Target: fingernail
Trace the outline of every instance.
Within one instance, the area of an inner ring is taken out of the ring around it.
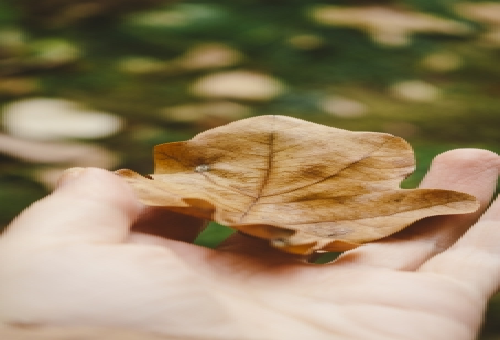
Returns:
[[[77,167],[73,167],[75,168],[70,168],[65,170],[57,181],[56,188],[59,188],[68,184],[72,182],[78,178],[84,172],[85,168]]]

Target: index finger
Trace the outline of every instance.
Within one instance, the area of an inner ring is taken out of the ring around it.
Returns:
[[[141,210],[141,206],[126,183],[116,175],[106,170],[93,168],[68,169],[62,178],[62,184],[50,195],[36,202],[22,212],[7,228],[2,237],[7,238],[22,238],[19,245],[30,239],[36,242],[107,242],[114,243],[123,241],[129,233],[130,226]]]

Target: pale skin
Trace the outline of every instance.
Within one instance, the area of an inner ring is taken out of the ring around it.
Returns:
[[[157,209],[143,207],[123,180],[112,173],[100,169],[71,170],[66,172],[54,193],[32,205],[16,218],[0,238],[0,322],[10,327],[24,329],[76,326],[114,328],[156,334],[167,339],[374,339],[428,339],[474,339],[479,331],[487,301],[500,285],[500,203],[498,199],[487,209],[494,192],[500,169],[500,156],[486,150],[462,149],[447,152],[437,157],[420,187],[462,191],[476,196],[481,202],[480,210],[471,214],[427,218],[392,236],[345,253],[333,263],[322,265],[307,264],[306,258],[283,253],[271,248],[263,241],[236,234],[215,250],[203,248],[190,243],[200,231],[202,223]]]

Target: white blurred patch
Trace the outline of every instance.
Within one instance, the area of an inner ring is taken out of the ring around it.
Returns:
[[[15,136],[28,139],[45,140],[54,140],[70,138],[87,139],[101,138],[114,134],[120,130],[123,124],[122,119],[109,113],[92,111],[82,107],[77,103],[71,101],[60,99],[34,98],[14,102],[7,105],[3,108],[3,113],[2,118],[4,127],[7,132]]]
[[[426,82],[418,80],[410,80],[396,83],[390,86],[389,91],[392,95],[404,100],[419,102],[431,102],[436,100],[440,97],[441,91],[435,86]]]
[[[116,157],[108,150],[98,146],[80,143],[72,142],[71,143],[30,141],[3,134],[0,134],[0,153],[6,154],[24,161],[38,163],[62,163],[85,167],[92,166],[104,168],[112,168],[116,163]]]
[[[0,46],[8,50],[17,50],[21,48],[25,45],[27,38],[24,32],[17,28],[4,28],[0,30]]]
[[[247,106],[236,103],[224,101],[215,102],[190,104],[175,106],[162,109],[161,114],[168,120],[180,122],[194,122],[209,117],[214,117],[226,119],[231,121],[240,119],[250,115],[252,110]]]
[[[63,170],[69,167],[97,167],[107,169],[112,169],[118,165],[118,156],[108,150],[99,146],[80,143],[33,141],[25,140],[4,134],[0,134],[0,153],[28,162],[37,163],[50,164],[52,165],[37,169],[34,179],[52,189]]]
[[[207,4],[177,4],[164,9],[158,9],[137,13],[130,16],[127,20],[129,24],[147,27],[159,28],[166,27],[180,27],[197,23],[208,20],[213,20],[219,18],[222,13],[218,7]]]
[[[203,69],[223,67],[231,66],[237,64],[242,60],[243,56],[240,52],[224,44],[218,43],[207,43],[195,46],[187,51],[180,59],[178,62],[181,66],[187,69]]]
[[[81,54],[80,48],[67,40],[56,38],[46,39],[36,41],[29,44],[30,56],[29,61],[34,64],[46,66],[55,66],[73,62],[79,58]]]
[[[469,26],[460,22],[442,18],[432,15],[416,12],[404,11],[388,7],[376,6],[354,7],[340,7],[327,5],[314,7],[310,12],[311,18],[320,24],[327,25],[348,27],[360,29],[366,31],[372,38],[376,42],[384,45],[393,46],[403,46],[409,44],[411,36],[416,33],[436,33],[454,35],[463,35],[469,33],[471,30]]]
[[[223,72],[210,74],[199,79],[192,85],[191,90],[193,94],[203,97],[216,98],[229,98],[260,101],[270,100],[284,93],[285,91],[285,85],[279,80],[268,75],[244,70]]]
[[[354,118],[363,116],[367,113],[368,109],[364,104],[354,100],[347,98],[339,96],[331,96],[326,98],[320,102],[320,107],[323,111],[332,115],[344,118]]]
[[[131,17],[130,21],[132,24],[149,27],[169,27],[182,26],[190,22],[189,18],[186,14],[179,11],[154,10],[142,13],[136,15]]]
[[[500,3],[491,1],[489,2],[476,2],[478,3],[466,2],[458,3],[454,5],[454,8],[457,13],[469,19],[483,23],[489,25],[500,25]]]
[[[160,72],[167,74],[176,74],[206,69],[219,68],[232,66],[241,62],[243,58],[242,53],[222,43],[203,43],[195,46],[186,51],[183,55],[171,60],[165,61],[154,58],[141,56],[131,56],[121,59],[118,63],[118,69],[124,73],[135,74],[152,74]]]
[[[475,3],[467,2],[459,3],[454,6],[455,11],[460,15],[470,20],[478,22],[486,26],[487,30],[480,35],[479,42],[482,46],[487,47],[496,48],[500,47],[500,2],[483,2]]]

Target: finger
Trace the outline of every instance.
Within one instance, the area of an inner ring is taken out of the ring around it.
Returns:
[[[62,177],[58,188],[53,193],[30,206],[17,217],[6,230],[5,237],[20,237],[24,240],[32,239],[36,242],[109,242],[113,243],[123,241],[129,233],[129,227],[139,214],[141,207],[128,185],[116,175],[105,170],[93,168],[74,168],[66,171]]]
[[[133,233],[139,233],[157,236],[184,242],[191,242],[195,240],[198,235],[207,225],[208,221],[203,219],[174,212],[161,207],[145,207],[138,219],[134,224],[131,229]]]
[[[483,213],[491,199],[495,189],[500,159],[495,153],[486,150],[470,149],[457,149],[442,154],[436,157],[428,173],[421,184],[420,188],[433,188],[460,191],[476,196],[480,202],[480,208],[476,212],[468,214],[440,216],[423,219],[402,231],[380,241],[371,243],[345,253],[339,257],[335,264],[353,264],[388,268],[398,270],[415,270],[429,258],[451,246],[479,217]]]
[[[487,211],[473,227],[448,250],[434,257],[425,263],[420,267],[419,271],[424,272],[430,272],[449,277],[469,286],[480,292],[485,299],[488,298],[498,290],[500,286],[500,198],[497,198]]]
[[[21,340],[66,340],[70,339],[89,340],[108,340],[112,339],[133,340],[179,340],[179,338],[167,338],[158,334],[154,334],[139,330],[116,328],[118,327],[91,326],[43,325],[28,327],[21,325],[4,324],[0,326],[0,339]]]

